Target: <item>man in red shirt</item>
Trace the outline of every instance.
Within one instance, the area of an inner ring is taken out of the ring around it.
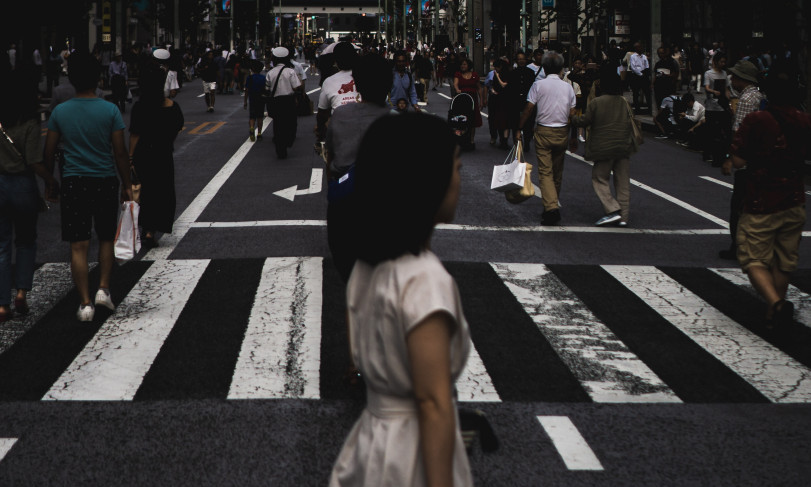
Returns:
[[[766,85],[766,91],[769,102],[767,109],[749,114],[740,125],[731,148],[733,165],[737,168],[747,166],[749,174],[745,192],[743,212],[739,220],[737,236],[738,260],[752,284],[767,303],[766,328],[787,326],[793,322],[794,305],[785,298],[791,275],[798,265],[798,248],[806,217],[803,175],[804,160],[811,155],[811,116],[794,108],[799,93],[796,76],[776,66],[769,75]]]

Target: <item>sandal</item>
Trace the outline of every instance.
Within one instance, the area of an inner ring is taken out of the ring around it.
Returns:
[[[10,308],[7,312],[4,312],[0,311],[0,323],[2,323],[11,320],[13,316],[13,313]]]
[[[767,328],[770,329],[777,327],[783,328],[792,324],[794,315],[794,304],[790,301],[782,299],[772,305],[771,310],[771,318],[767,320]]]

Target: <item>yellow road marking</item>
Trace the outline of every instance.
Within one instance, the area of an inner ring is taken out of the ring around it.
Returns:
[[[206,135],[211,134],[223,126],[227,122],[204,122],[197,127],[189,131],[189,134],[202,135]],[[202,131],[210,125],[213,125],[205,131]]]

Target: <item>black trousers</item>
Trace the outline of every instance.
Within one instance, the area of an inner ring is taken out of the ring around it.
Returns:
[[[273,119],[273,140],[275,144],[277,156],[282,157],[287,157],[287,149],[291,147],[296,139],[297,129],[297,113],[295,95],[290,95],[278,96],[274,98],[272,105],[268,103],[268,113]]]
[[[639,111],[641,108],[639,97],[640,99],[640,91],[643,96],[645,101],[645,105],[649,110],[651,106],[650,93],[650,80],[644,76],[638,76],[632,73],[629,73],[630,81],[630,85],[633,95],[633,106],[634,110]]]
[[[731,141],[731,126],[732,122],[730,113],[725,111],[705,111],[706,123],[703,132],[704,138],[702,147],[704,160],[712,159],[714,164],[721,164],[725,158],[727,152]]]

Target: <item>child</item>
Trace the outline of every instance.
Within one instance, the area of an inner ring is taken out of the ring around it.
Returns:
[[[406,99],[405,98],[401,98],[397,101],[396,106],[396,111],[399,113],[406,113],[408,110],[408,103]]]
[[[263,66],[262,62],[258,60],[254,60],[251,64],[251,70],[252,74],[247,78],[245,83],[244,102],[243,108],[247,110],[250,102],[249,117],[250,139],[253,142],[257,140],[262,141],[262,131],[264,116],[264,101],[262,97],[262,91],[265,85],[265,78],[261,73]],[[259,133],[255,135],[254,129],[256,125]]]

